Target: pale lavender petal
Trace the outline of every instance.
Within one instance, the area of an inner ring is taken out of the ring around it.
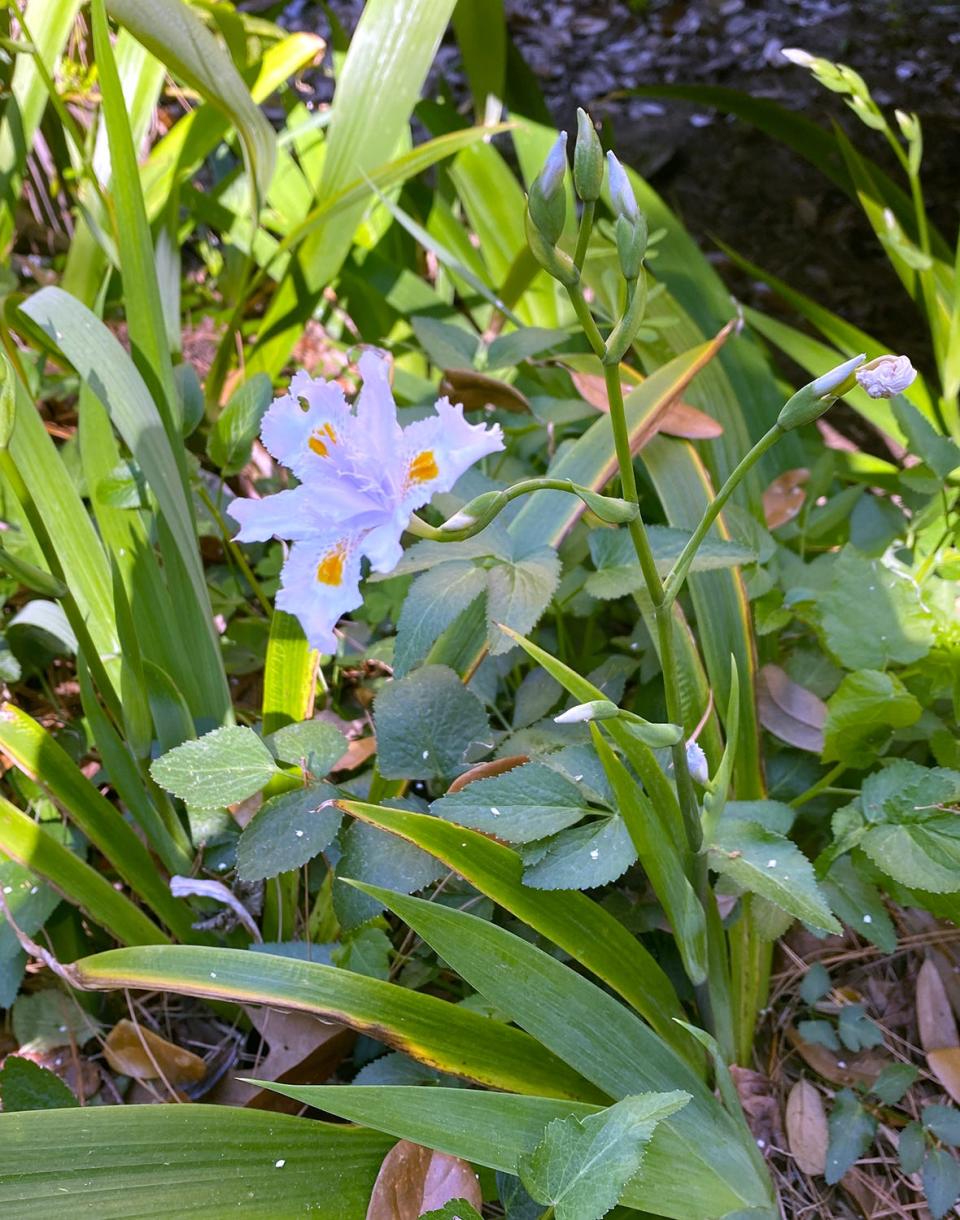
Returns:
[[[325,546],[318,546],[310,541],[295,543],[281,572],[281,588],[276,597],[277,608],[297,618],[311,646],[324,653],[336,653],[337,643],[333,628],[344,614],[362,604],[362,597],[359,590],[360,563],[359,538],[355,535],[345,535]]]
[[[291,490],[287,490],[259,499],[241,497],[233,500],[226,508],[226,512],[240,524],[240,529],[235,536],[236,540],[247,542],[263,542],[275,537],[289,538],[288,526],[301,515],[308,492],[301,486]]]
[[[275,400],[265,416],[261,428],[261,438],[264,445],[277,461],[288,467],[301,479],[334,471],[337,467],[338,452],[350,419],[350,410],[337,383],[313,380],[302,371],[293,377],[289,393]]]
[[[397,454],[401,439],[401,430],[397,420],[397,413],[389,379],[390,362],[375,351],[367,350],[359,357],[358,368],[362,378],[362,387],[356,402],[353,437],[357,450],[365,454],[370,463],[372,471],[384,486],[395,484],[397,471]]]
[[[427,503],[435,494],[450,490],[465,471],[483,457],[503,449],[504,443],[500,426],[472,425],[465,419],[462,405],[451,405],[445,397],[436,402],[436,415],[413,423],[403,430],[403,508],[408,511]]]
[[[381,522],[384,515],[380,506],[346,480],[333,478],[320,487],[308,482],[260,499],[237,498],[228,505],[226,512],[242,526],[236,536],[237,540],[248,542],[266,541],[273,537],[289,540],[325,539],[343,534],[345,522],[350,522],[350,529],[369,528]]]
[[[361,551],[368,559],[373,570],[383,573],[388,573],[396,567],[402,557],[403,549],[400,540],[410,514],[399,508],[392,517],[368,532],[364,537],[360,545]]]

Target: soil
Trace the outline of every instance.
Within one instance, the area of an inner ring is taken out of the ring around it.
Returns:
[[[896,174],[881,137],[860,125],[841,100],[783,57],[783,47],[796,47],[850,64],[864,76],[881,106],[919,113],[925,132],[924,180],[932,218],[951,241],[958,226],[957,171],[960,129],[960,3],[927,3],[922,0],[612,0],[504,0],[512,39],[537,77],[557,126],[575,130],[575,107],[582,104],[598,120],[612,125],[613,142],[623,159],[642,171],[706,249],[741,300],[767,310],[780,308],[763,286],[747,281],[716,248],[715,237],[877,337],[894,350],[909,351],[919,365],[930,363],[926,334],[857,206],[803,159],[745,123],[702,106],[650,98],[624,98],[616,92],[636,86],[669,83],[724,85],[779,102],[826,126],[838,120],[862,149]],[[282,19],[287,26],[329,32],[322,5],[293,0]],[[455,43],[448,34],[433,72],[466,96]],[[328,8],[351,30],[363,6],[358,0],[331,0]]]

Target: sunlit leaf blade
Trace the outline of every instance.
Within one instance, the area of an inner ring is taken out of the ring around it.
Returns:
[[[394,1141],[369,1130],[306,1120],[260,1110],[207,1105],[126,1105],[0,1115],[0,1138],[6,1153],[0,1173],[0,1209],[9,1215],[40,1220],[65,1210],[105,1220],[176,1220],[198,1214],[198,1205],[207,1215],[280,1216],[311,1214],[321,1220],[364,1220],[368,1199],[381,1162]]]
[[[534,889],[522,884],[523,865],[517,853],[481,833],[451,823],[437,817],[390,809],[354,801],[342,801],[340,805],[355,817],[390,832],[430,852],[496,902],[555,943],[617,991],[682,1055],[688,1052],[672,1018],[682,1015],[672,984],[652,956],[604,908],[580,892],[566,891],[559,893]]]
[[[79,907],[90,919],[119,940],[131,945],[160,944],[167,939],[162,931],[154,924],[123,894],[115,889],[105,877],[49,835],[31,818],[0,796],[0,851],[49,881],[70,901]]]
[[[113,950],[82,959],[72,967],[79,986],[103,991],[117,988],[162,989],[188,995],[272,1006],[340,1020],[426,1063],[489,1086],[555,1096],[599,1100],[599,1091],[526,1034],[450,1002],[338,968],[250,951],[172,946],[165,951]]]
[[[316,189],[318,205],[327,202],[357,178],[394,157],[406,131],[409,118],[454,6],[454,0],[373,0],[365,6],[338,78],[321,181]],[[335,277],[348,253],[365,205],[364,198],[310,235],[297,250],[289,272],[266,313],[261,332],[261,341],[248,366],[253,371],[278,372],[289,354],[303,321],[312,311],[324,287]]]
[[[300,722],[308,718],[312,711],[315,680],[319,658],[317,652],[310,648],[297,619],[276,609],[271,619],[263,679],[262,718],[262,732],[267,735],[286,725]]]
[[[192,939],[191,912],[183,903],[173,898],[148,851],[119,810],[107,800],[79,769],[70,757],[46,730],[19,708],[7,703],[0,708],[0,747],[25,773],[36,778],[64,808],[70,818],[102,853],[136,894],[182,939]]]
[[[713,1200],[729,1199],[726,1210],[734,1210],[750,1198],[758,1205],[766,1201],[766,1190],[731,1119],[688,1067],[638,1018],[614,998],[549,955],[515,935],[467,913],[450,910],[433,903],[354,883],[393,910],[468,982],[544,1045],[614,1098],[649,1091],[668,1092],[677,1088],[691,1094],[691,1103],[663,1124],[657,1136],[663,1140],[673,1166],[666,1181],[650,1167],[643,1186],[660,1211],[665,1201],[691,1182],[710,1180]],[[713,1132],[709,1148],[704,1146],[702,1134],[707,1127]],[[684,1164],[684,1176],[674,1173],[677,1163]]]
[[[273,174],[276,152],[274,130],[253,100],[247,87],[229,56],[191,8],[180,0],[152,0],[147,6],[135,0],[107,0],[112,15],[177,76],[224,112],[239,132],[260,199],[265,199]]]

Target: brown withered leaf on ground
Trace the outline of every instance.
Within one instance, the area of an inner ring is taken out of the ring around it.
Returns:
[[[451,1199],[466,1199],[478,1212],[482,1206],[482,1194],[476,1174],[467,1161],[426,1148],[401,1139],[385,1157],[374,1185],[365,1220],[417,1220],[425,1212],[439,1209]]]
[[[960,1047],[947,1047],[931,1050],[926,1053],[928,1065],[945,1090],[955,1102],[960,1103]]]
[[[440,384],[440,393],[447,396],[453,402],[462,404],[466,410],[480,410],[490,406],[516,413],[529,413],[530,405],[525,396],[513,386],[497,379],[472,370],[452,369],[445,372]]]
[[[105,1041],[103,1048],[105,1059],[114,1072],[141,1080],[164,1079],[174,1087],[197,1082],[206,1075],[207,1067],[205,1060],[165,1039],[143,1025],[135,1026],[133,1022],[125,1018],[117,1022]]]
[[[769,731],[786,743],[819,756],[823,752],[824,740],[823,728],[827,712],[826,704],[813,693],[792,680],[781,667],[768,663],[760,669],[757,679],[758,712],[761,724]]]
[[[916,984],[916,997],[917,1019],[921,1047],[928,1055],[932,1051],[960,1046],[960,1038],[947,993],[935,963],[927,958],[918,972]]]
[[[349,1052],[355,1037],[354,1032],[337,1022],[326,1022],[307,1014],[250,1006],[244,1010],[270,1049],[268,1054],[253,1067],[241,1074],[266,1080],[289,1084],[320,1083],[329,1077]],[[213,1092],[210,1099],[219,1104],[244,1106],[282,1113],[297,1113],[301,1103],[239,1080],[236,1073],[228,1073]]]
[[[768,529],[775,529],[793,519],[801,511],[806,495],[803,485],[809,480],[809,470],[801,467],[783,473],[771,483],[763,494],[762,500],[765,520]]]
[[[826,1114],[820,1091],[807,1079],[799,1079],[792,1088],[786,1102],[785,1119],[788,1144],[797,1165],[803,1172],[811,1175],[824,1173],[829,1139],[829,1132]]]
[[[784,1133],[780,1118],[780,1108],[774,1093],[772,1082],[765,1074],[732,1064],[729,1069],[752,1134],[764,1152],[772,1146],[779,1148],[783,1147]]]
[[[347,749],[343,756],[331,768],[332,773],[355,770],[368,760],[376,751],[376,739],[373,735],[350,741]]]
[[[518,755],[501,758],[478,764],[453,780],[448,789],[448,795],[457,793],[474,781],[499,775],[511,770],[529,761],[529,755]]]
[[[832,1083],[849,1087],[860,1086],[872,1086],[883,1069],[893,1060],[870,1049],[853,1054],[847,1052],[835,1052],[820,1044],[807,1042],[802,1038],[795,1027],[789,1026],[786,1031],[787,1039],[808,1065],[821,1076]]]

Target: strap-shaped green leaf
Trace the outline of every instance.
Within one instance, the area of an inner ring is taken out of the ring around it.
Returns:
[[[490,1087],[601,1102],[604,1094],[527,1034],[455,1004],[396,985],[334,967],[249,951],[164,945],[156,949],[112,950],[82,959],[70,967],[79,986],[99,991],[124,987],[168,990],[181,994],[279,1007],[339,1020],[426,1063]]]

